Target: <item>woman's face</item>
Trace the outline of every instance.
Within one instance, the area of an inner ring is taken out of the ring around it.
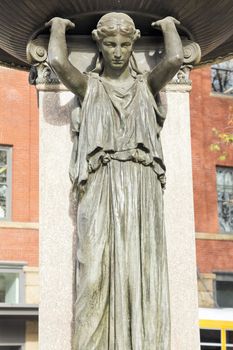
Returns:
[[[133,45],[133,43],[131,39],[119,33],[115,34],[117,35],[105,37],[100,44],[100,49],[102,53],[104,61],[104,64],[111,68],[115,70],[121,69],[127,66],[129,62],[130,57],[132,53]]]

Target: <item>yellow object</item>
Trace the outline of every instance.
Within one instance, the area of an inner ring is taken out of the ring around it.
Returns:
[[[221,350],[227,350],[226,345],[227,347],[226,338],[226,331],[231,330],[229,331],[233,331],[233,321],[212,320],[211,320],[200,320],[199,323],[200,329],[205,329],[214,330],[212,329],[220,330],[221,332]]]

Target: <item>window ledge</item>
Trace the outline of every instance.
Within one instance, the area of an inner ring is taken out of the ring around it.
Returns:
[[[227,94],[215,92],[211,92],[210,95],[211,97],[224,98],[228,98],[232,99],[233,98],[233,94],[229,95],[231,94]]]
[[[24,229],[30,229],[39,230],[39,223],[37,222],[24,222],[4,221],[0,220],[0,228],[7,228]]]
[[[195,237],[197,238],[195,239],[206,240],[216,240],[229,241],[233,241],[233,233],[225,234],[227,233],[210,233],[196,232]]]
[[[18,316],[23,316],[38,317],[38,305],[34,304],[10,304],[0,303],[0,316],[10,316],[14,317]]]
[[[11,269],[22,270],[27,264],[27,262],[25,261],[6,261],[0,260],[0,272],[3,269],[8,270],[6,269]],[[1,306],[1,302],[0,304]]]

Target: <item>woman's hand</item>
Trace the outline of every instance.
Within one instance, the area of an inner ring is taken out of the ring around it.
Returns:
[[[179,35],[175,26],[181,23],[173,17],[169,16],[165,18],[152,23],[152,27],[158,29],[162,30],[164,41],[165,55],[161,60],[151,71],[148,75],[148,83],[153,94],[157,93],[170,81],[179,70],[184,60],[182,43]]]
[[[51,28],[50,32],[51,32],[49,41],[48,50],[48,59],[49,63],[52,67],[56,73],[63,84],[71,91],[76,94],[82,99],[84,98],[86,92],[87,86],[87,77],[82,73],[69,61],[67,44],[66,41],[66,31],[75,27],[75,24],[68,19],[58,17],[54,17],[44,25],[48,28]]]
[[[60,28],[66,31],[66,30],[75,28],[75,24],[68,19],[66,19],[58,17],[54,17],[49,21],[45,23],[45,27],[49,27],[54,28],[52,27]]]
[[[163,31],[169,30],[169,28],[173,27],[180,24],[180,21],[179,21],[173,17],[169,16],[167,17],[165,17],[165,18],[152,23],[151,26],[156,29],[161,29]]]

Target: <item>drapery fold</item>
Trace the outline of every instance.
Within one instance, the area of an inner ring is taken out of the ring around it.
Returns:
[[[114,88],[95,73],[89,76],[88,90],[82,105],[77,125],[76,154],[73,165],[74,185],[79,194],[78,199],[77,224],[78,248],[77,254],[78,264],[77,299],[75,305],[75,326],[73,342],[73,350],[170,350],[170,329],[169,296],[166,246],[163,215],[163,184],[161,180],[165,172],[160,141],[161,115],[142,75],[138,75],[130,86]]]

